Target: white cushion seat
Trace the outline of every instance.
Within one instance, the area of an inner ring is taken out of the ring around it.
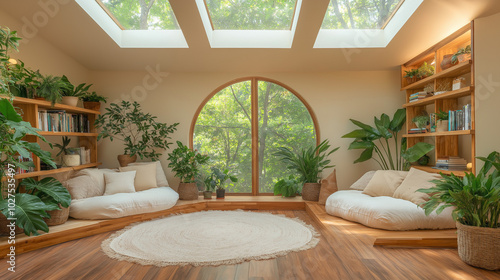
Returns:
[[[173,190],[169,187],[159,187],[138,192],[130,193],[118,193],[110,195],[90,197],[82,199],[73,200],[70,209],[70,216],[77,219],[107,219],[116,218],[138,214],[149,213],[168,209],[174,206],[179,198],[178,193]]]
[[[451,214],[452,208],[446,208],[439,216],[434,212],[427,216],[422,208],[409,201],[386,196],[373,197],[365,194],[357,190],[344,190],[333,193],[327,200],[325,207],[328,214],[352,221],[357,222],[369,227],[392,230],[441,229],[456,228],[456,226]]]

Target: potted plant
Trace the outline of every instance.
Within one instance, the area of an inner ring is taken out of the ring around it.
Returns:
[[[471,45],[468,45],[464,48],[460,48],[456,53],[451,56],[451,60],[452,64],[455,64],[463,62],[471,59]]]
[[[80,155],[76,153],[74,149],[68,147],[71,141],[70,137],[64,136],[62,139],[62,144],[55,144],[53,145],[61,150],[56,154],[57,157],[61,155],[62,153],[62,159],[61,163],[63,167],[64,166],[71,167],[80,165]]]
[[[224,169],[224,171],[222,171],[216,167],[212,167],[212,176],[216,186],[216,198],[219,199],[223,199],[225,196],[225,190],[224,185],[227,180],[231,180],[233,182],[237,182],[238,180],[237,178],[231,175],[229,175],[229,169]]]
[[[427,130],[426,128],[429,123],[429,116],[425,115],[421,115],[413,118],[412,121],[421,131],[422,132],[427,132]]]
[[[168,156],[169,163],[168,167],[172,168],[172,171],[175,172],[175,177],[181,178],[178,190],[180,200],[191,200],[198,199],[198,189],[194,180],[198,176],[200,165],[205,163],[209,160],[208,156],[199,153],[190,149],[179,141],[176,141],[178,147],[173,150]]]
[[[437,185],[429,189],[419,189],[418,191],[430,194],[430,199],[422,205],[427,216],[434,211],[438,214],[448,207],[456,207],[453,211],[453,218],[457,221],[458,253],[463,261],[471,265],[492,270],[500,269],[500,259],[498,255],[500,248],[500,225],[499,221],[500,211],[500,154],[496,151],[489,154],[487,158],[478,157],[486,163],[477,175],[468,172],[462,179],[453,174],[449,176],[441,174],[442,179],[432,181]],[[490,172],[493,166],[495,171]]]
[[[15,172],[15,168],[27,169],[34,166],[33,162],[25,162],[19,161],[17,155],[21,155],[26,158],[30,157],[30,153],[34,154],[43,162],[55,168],[57,168],[51,157],[50,152],[42,150],[37,142],[29,142],[22,140],[27,135],[38,138],[46,143],[45,138],[37,133],[39,130],[32,127],[29,122],[22,121],[22,117],[17,113],[8,99],[0,99],[0,155],[0,181],[2,185],[2,194],[10,194],[15,195],[15,200],[16,208],[22,211],[15,211],[14,217],[17,218],[17,226],[24,230],[27,235],[33,234],[37,235],[39,229],[48,232],[48,227],[41,217],[48,217],[45,211],[56,210],[53,206],[45,205],[38,197],[24,193],[18,193],[18,189],[10,188],[5,183],[5,176],[13,176]],[[2,213],[1,218],[7,221],[6,217],[12,217],[12,211],[9,211],[8,200],[2,195],[0,198],[0,210]],[[0,227],[5,230],[5,225]]]
[[[437,113],[436,114],[437,121],[436,128],[436,132],[444,132],[448,131],[448,125],[449,113],[447,112],[445,112],[440,109],[441,110]]]
[[[418,68],[417,72],[418,71],[417,77],[420,79],[424,79],[425,78],[433,75],[434,73],[434,66],[427,64],[427,62],[425,62]]]
[[[123,101],[119,104],[111,103],[109,108],[106,108],[106,112],[98,117],[95,122],[96,127],[101,129],[97,140],[108,138],[112,141],[116,139],[123,141],[125,145],[124,154],[117,157],[121,167],[127,166],[130,162],[135,162],[138,155],[141,159],[148,158],[154,161],[158,160],[162,153],[158,151],[168,149],[170,144],[168,140],[172,138],[169,135],[175,131],[178,124],[169,125],[162,123],[156,121],[157,117],[141,111],[140,104],[135,101],[131,103],[127,101]]]
[[[62,102],[63,92],[69,90],[69,85],[60,77],[49,75],[46,76],[42,76],[40,86],[37,91],[37,96],[44,98],[46,100],[51,102],[53,107],[57,103]]]
[[[63,89],[62,94],[62,104],[65,104],[71,106],[77,106],[79,98],[84,95],[87,94],[89,89],[92,85],[92,84],[88,85],[85,83],[79,84],[79,85],[75,87],[68,79],[64,74],[61,79],[62,81],[66,83],[66,87]]]
[[[288,178],[282,179],[277,182],[274,186],[274,195],[280,195],[283,197],[295,197],[299,189],[300,182],[292,175],[291,174]]]
[[[321,184],[319,183],[320,177],[320,173],[325,169],[334,167],[334,165],[329,165],[331,161],[327,157],[339,149],[338,147],[328,152],[330,146],[327,139],[325,140],[316,147],[310,147],[306,149],[303,149],[299,152],[294,152],[290,149],[286,147],[279,147],[277,152],[273,154],[280,157],[283,162],[287,164],[288,169],[296,171],[300,175],[300,180],[304,185],[302,191],[302,198],[305,200],[314,201],[318,201]]]
[[[406,78],[407,82],[407,84],[411,84],[417,81],[417,79],[419,75],[419,73],[418,69],[410,69],[412,70],[405,71],[405,73],[404,77]]]
[[[45,223],[49,226],[57,225],[65,223],[68,219],[69,215],[69,207],[71,203],[71,197],[69,191],[56,179],[52,177],[47,177],[37,181],[32,178],[23,179],[21,186],[24,186],[27,194],[30,194],[38,197],[46,205],[56,209],[47,211],[49,217],[44,219]]]
[[[0,95],[13,96],[9,85],[14,82],[11,77],[11,73],[12,69],[10,61],[9,51],[12,50],[17,51],[17,48],[21,39],[20,37],[17,37],[17,31],[12,31],[6,27],[0,27]]]
[[[206,176],[203,181],[203,184],[205,188],[203,192],[204,199],[211,199],[212,197],[213,191],[214,191],[216,187],[216,183],[213,177],[213,174],[210,174]]]
[[[82,96],[81,99],[83,102],[83,107],[87,109],[99,111],[100,109],[101,103],[99,102],[103,102],[106,103],[107,99],[108,98],[98,95],[95,91],[91,93],[87,93],[87,94]]]

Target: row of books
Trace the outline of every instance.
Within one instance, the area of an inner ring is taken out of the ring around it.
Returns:
[[[38,112],[39,116],[39,127],[42,131],[63,132],[81,132],[86,133],[90,132],[90,123],[87,114],[74,114],[68,113],[64,110],[41,110]]]
[[[427,131],[427,129],[425,128],[411,128],[408,132],[409,134],[413,134],[426,133]]]
[[[464,130],[468,130],[472,129],[471,114],[471,104],[466,104],[468,105],[464,105],[461,109],[453,111],[449,110],[449,117],[448,130],[451,131]]]
[[[442,157],[437,159],[436,166],[434,166],[438,169],[447,170],[456,170],[454,171],[461,170],[466,170],[467,168],[467,161],[463,158],[454,156],[450,156],[448,157]]]
[[[409,98],[409,102],[411,103],[412,102],[420,101],[418,100],[424,99],[428,96],[427,92],[416,92],[418,93],[411,94]]]
[[[91,150],[84,147],[80,147],[78,153],[80,156],[80,165],[87,164],[91,163]]]

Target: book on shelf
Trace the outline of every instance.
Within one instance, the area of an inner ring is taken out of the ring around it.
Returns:
[[[434,166],[438,169],[449,170],[466,170],[467,168],[467,162],[464,158],[453,156],[450,156],[446,157],[439,157],[436,162],[436,166]]]
[[[448,113],[449,117],[448,128],[449,131],[468,130],[472,130],[472,119],[471,104],[465,104],[461,109],[455,110],[449,110]]]
[[[427,132],[426,128],[413,128],[409,130],[408,133],[409,134],[416,134],[425,133]]]
[[[80,147],[79,151],[78,152],[80,156],[80,164],[82,165],[91,163],[91,150],[84,147]]]
[[[81,132],[86,133],[90,132],[90,122],[86,114],[76,114],[68,113],[64,110],[38,110],[39,118],[39,127],[42,131],[59,132]]]

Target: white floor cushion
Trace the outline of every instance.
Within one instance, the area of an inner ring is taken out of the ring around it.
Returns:
[[[138,214],[154,212],[171,208],[175,205],[179,197],[175,191],[168,187],[159,187],[143,191],[131,193],[120,193],[104,196],[99,196],[75,200],[72,201],[70,209],[70,216],[77,219],[105,219],[116,218]]]
[[[434,211],[429,217],[425,215],[424,210],[413,203],[409,201],[386,196],[372,197],[356,190],[343,190],[332,194],[327,200],[325,207],[328,214],[363,224],[370,227],[391,230],[441,229],[455,228],[455,222],[452,218],[452,211],[451,207],[444,210],[440,215],[436,215]]]

